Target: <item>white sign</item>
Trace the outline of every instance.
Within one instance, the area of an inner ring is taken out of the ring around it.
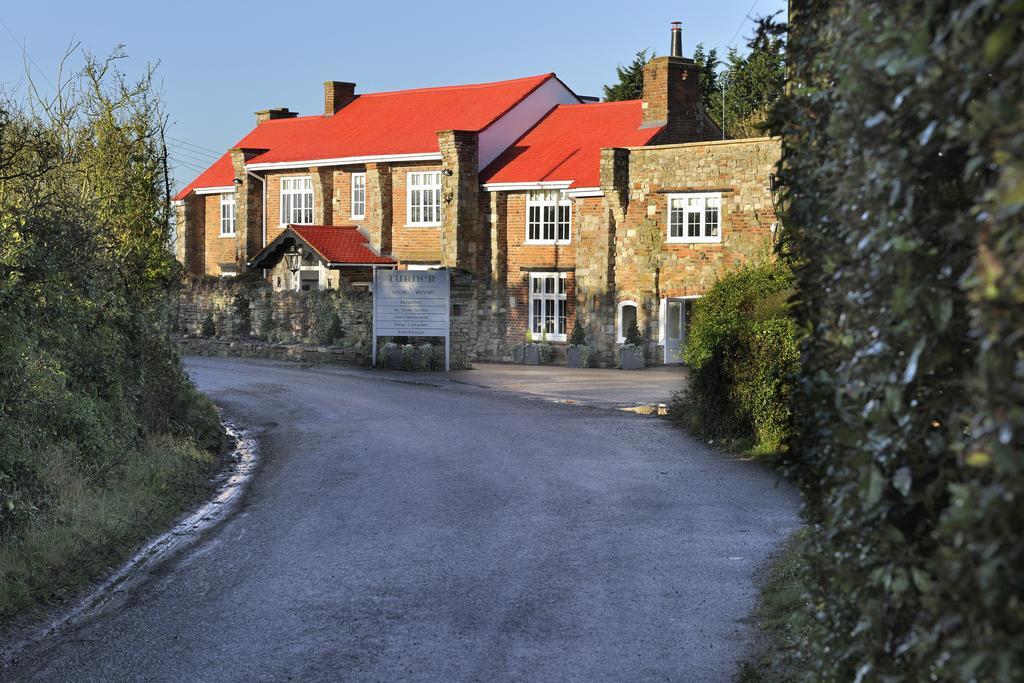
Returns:
[[[448,349],[450,297],[450,273],[445,269],[423,271],[378,269],[375,273],[373,295],[373,360],[376,365],[376,353],[377,337],[386,336],[445,337],[446,355],[446,371],[448,367]]]

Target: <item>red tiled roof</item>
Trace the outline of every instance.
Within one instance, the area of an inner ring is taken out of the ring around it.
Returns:
[[[573,181],[571,187],[596,187],[600,185],[600,149],[606,147],[642,146],[649,143],[663,128],[659,127],[641,129],[642,111],[640,99],[607,103],[558,105],[490,164],[481,174],[481,182],[490,183],[555,181]]]
[[[312,116],[265,121],[234,146],[268,150],[249,159],[248,163],[278,163],[376,155],[438,153],[436,131],[452,129],[482,131],[548,80],[557,77],[550,73],[526,78],[489,83],[408,90],[360,95],[332,116]],[[196,188],[226,186],[233,183],[233,172],[229,156],[225,155],[174,197],[181,200]]]
[[[332,226],[288,225],[290,229],[300,237],[328,263],[359,264],[394,264],[398,262],[393,258],[380,255],[370,247],[367,236],[354,226]]]

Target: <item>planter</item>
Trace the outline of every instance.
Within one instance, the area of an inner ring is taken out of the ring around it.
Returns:
[[[573,368],[593,367],[593,349],[588,346],[579,346],[571,345],[566,350],[567,366]]]
[[[433,367],[420,367],[420,364],[433,366],[437,361],[435,349],[433,358],[424,359],[424,350],[420,347],[413,347],[411,361],[407,357],[407,353],[404,346],[386,346],[381,349],[378,358],[379,365],[391,370],[426,370],[433,369]]]
[[[643,369],[645,365],[643,348],[635,346],[628,345],[620,347],[620,368],[626,370],[636,370]]]
[[[513,347],[513,361],[516,364],[529,365],[544,365],[550,363],[553,354],[550,345],[534,343],[532,344],[524,344]]]

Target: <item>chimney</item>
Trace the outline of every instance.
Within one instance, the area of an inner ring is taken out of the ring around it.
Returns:
[[[331,116],[355,99],[355,83],[336,81],[324,81],[324,116]]]
[[[292,118],[297,116],[299,112],[293,112],[286,108],[273,108],[257,111],[255,113],[257,125],[269,120]]]
[[[681,28],[678,22],[672,22],[671,55],[652,58],[644,67],[642,128],[665,126],[665,130],[658,136],[657,143],[664,144],[698,141],[705,139],[705,117],[697,65],[693,60],[681,56]]]
[[[671,23],[671,37],[670,56],[677,57],[682,57],[682,35],[681,22],[675,21]]]

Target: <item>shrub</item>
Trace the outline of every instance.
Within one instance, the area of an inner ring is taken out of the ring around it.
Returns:
[[[337,311],[334,300],[337,295],[332,291],[311,292],[309,303],[312,319],[310,331],[315,342],[321,344],[330,345],[341,339],[344,335],[344,329]]]
[[[587,343],[585,331],[579,318],[577,318],[574,323],[573,330],[569,340],[570,345],[577,346],[585,346]]]
[[[428,343],[424,343],[418,347],[419,357],[416,369],[429,371],[433,369],[435,364],[436,354],[435,350],[432,344]]]
[[[201,323],[200,331],[201,337],[211,338],[216,335],[216,329],[213,312],[208,310]]]
[[[252,331],[251,320],[250,301],[243,293],[239,293],[235,297],[234,301],[235,315],[238,322],[235,332],[238,337],[246,337],[250,336]]]
[[[638,326],[638,322],[634,320],[626,332],[625,337],[625,344],[637,347],[642,347],[644,343],[644,340]]]
[[[784,264],[768,261],[725,274],[695,306],[684,356],[691,369],[688,386],[673,402],[669,413],[699,437],[710,439],[740,439],[753,436],[755,452],[767,454],[778,451],[791,430],[792,417],[789,402],[799,357],[796,327],[788,315],[786,302],[791,292],[792,275]]]
[[[789,59],[793,83],[776,116],[786,139],[780,181],[786,206],[784,244],[795,269],[797,324],[809,332],[801,354],[802,374],[793,402],[799,428],[791,442],[790,469],[803,486],[812,532],[803,546],[812,608],[825,634],[803,642],[815,680],[909,680],[1024,681],[1021,521],[1024,517],[1024,269],[1021,258],[1024,241],[1024,6],[1017,0],[895,2],[891,0],[794,1]]]

